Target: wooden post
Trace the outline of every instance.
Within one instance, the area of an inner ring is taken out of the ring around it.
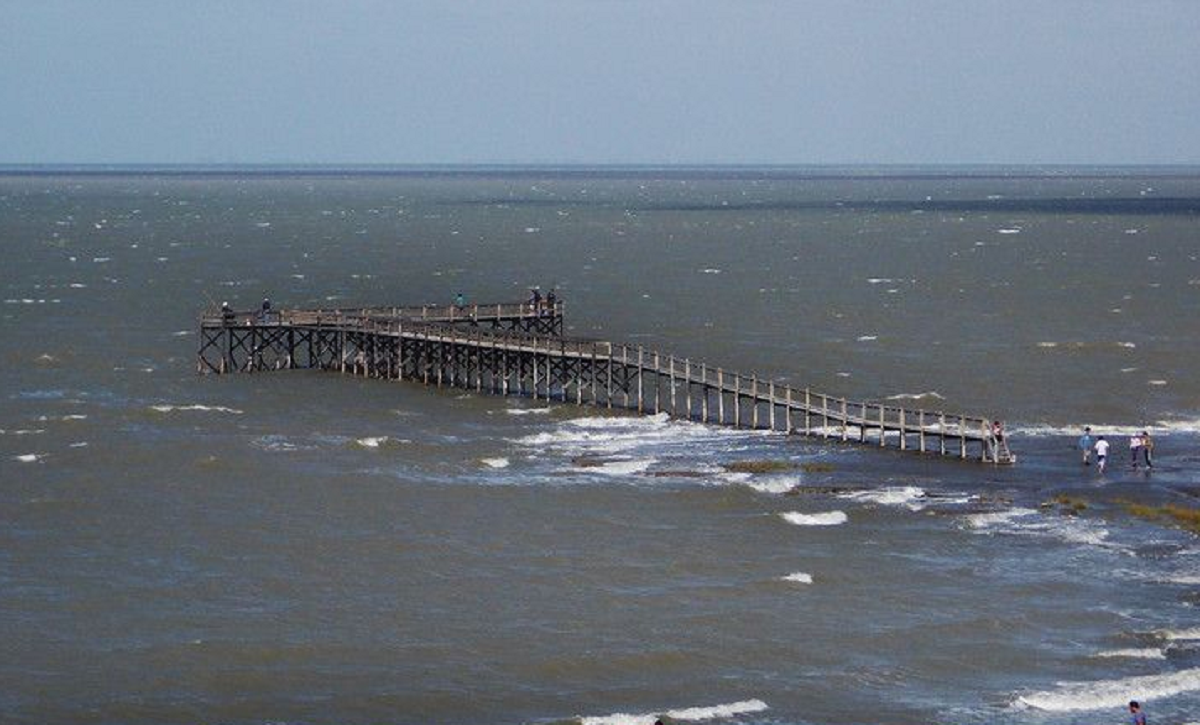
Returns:
[[[824,439],[829,437],[829,430],[828,399],[827,395],[821,394],[822,402],[822,415],[823,435]]]
[[[906,412],[904,408],[901,408],[899,412],[900,442],[900,450],[907,450]]]
[[[606,407],[611,410],[613,406],[613,391],[612,387],[613,373],[613,368],[614,362],[611,346],[609,353],[606,359],[607,370],[606,383]]]
[[[538,379],[539,377],[536,340],[533,345],[533,350],[531,354],[532,368],[532,397],[535,402],[538,398]]]
[[[840,402],[841,414],[841,440],[844,442],[848,440],[848,417],[847,400],[843,397]]]
[[[886,444],[886,433],[885,410],[885,405],[880,402],[879,407],[880,439],[880,447],[884,447]]]
[[[626,410],[630,409],[630,399],[628,375],[628,347],[622,344],[622,365],[623,373],[625,376],[625,384],[623,387],[623,403]]]
[[[919,446],[919,450],[922,454],[926,453],[926,440],[925,417],[925,411],[922,409],[918,409],[918,422],[919,436],[918,440]]]
[[[685,409],[685,418],[690,421],[692,416],[691,381],[690,359],[685,359],[684,366],[684,387]]]
[[[661,353],[655,352],[655,388],[654,411],[656,415],[661,411],[661,382],[662,378],[661,371]]]
[[[707,381],[707,367],[706,363],[701,363],[701,388],[702,392],[701,411],[701,416],[702,422],[709,423],[709,389]]]
[[[644,413],[644,350],[643,346],[639,345],[638,350],[637,364],[638,368],[637,387],[637,408],[639,413]]]
[[[598,379],[596,346],[593,342],[591,358],[591,381],[592,405],[598,407]]]
[[[810,421],[811,417],[811,391],[807,386],[804,391],[804,432],[806,436],[811,434],[811,425]]]
[[[965,417],[961,415],[959,417],[960,451],[960,458],[965,459],[967,458],[967,445],[966,438]]]
[[[792,417],[793,395],[793,391],[790,385],[786,389],[786,403],[785,422],[787,434],[792,434],[793,430]]]
[[[769,426],[771,431],[774,432],[776,428],[776,420],[775,385],[774,381],[770,381],[768,394],[769,402]]]
[[[723,425],[725,422],[725,408],[724,403],[725,399],[724,380],[723,368],[717,368],[717,386],[718,390],[717,401],[717,423]]]
[[[673,355],[669,357],[670,410],[671,417],[676,417],[677,413],[676,388],[675,363],[675,359]]]
[[[758,384],[757,376],[753,376],[751,390],[752,412],[751,429],[759,429],[759,407]]]
[[[740,385],[741,381],[741,376],[734,373],[734,389],[733,393],[734,413],[734,427],[739,428],[741,424],[741,389]]]
[[[946,449],[946,433],[945,429],[946,425],[946,420],[944,412],[939,411],[939,443],[940,455],[945,456],[947,452]]]

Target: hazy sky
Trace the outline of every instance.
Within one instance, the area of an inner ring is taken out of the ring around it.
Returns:
[[[1029,2],[840,0],[833,2],[606,0],[369,2],[365,1],[0,0],[0,162],[260,162],[929,163],[1200,163],[1200,2],[1038,0]]]

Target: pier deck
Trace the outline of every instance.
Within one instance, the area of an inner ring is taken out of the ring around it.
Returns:
[[[996,437],[991,419],[836,397],[627,344],[563,336],[563,306],[561,302],[554,305],[509,304],[347,308],[325,310],[293,309],[251,313],[207,312],[201,316],[198,371],[203,374],[309,368],[404,381],[636,411],[731,427],[771,430],[999,464],[1016,463],[1004,440]]]

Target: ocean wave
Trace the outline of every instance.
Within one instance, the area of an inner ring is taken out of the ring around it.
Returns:
[[[1019,695],[1013,704],[1053,712],[1062,712],[1113,709],[1120,709],[1133,697],[1146,700],[1156,700],[1187,692],[1200,691],[1200,667],[1163,674],[1131,677],[1115,680],[1088,682],[1061,682],[1056,689]]]
[[[804,572],[795,572],[781,577],[781,580],[789,582],[807,584],[813,583],[813,579],[812,575]]]
[[[1156,636],[1169,641],[1191,641],[1200,640],[1200,627],[1192,627],[1194,628],[1174,629],[1165,629],[1155,632]]]
[[[371,449],[377,449],[385,447],[393,447],[411,443],[409,439],[403,439],[393,438],[389,436],[374,436],[370,437],[364,437],[355,439],[354,444],[361,447]]]
[[[672,720],[683,721],[701,721],[735,717],[741,715],[765,711],[770,707],[760,699],[753,699],[744,701],[705,707],[693,707],[669,710],[661,713],[638,714],[618,713],[602,716],[579,717],[581,725],[652,725],[655,720],[663,716]]]
[[[552,428],[511,440],[515,444],[536,449],[560,449],[566,452],[604,455],[628,453],[641,449],[652,449],[657,453],[667,447],[703,443],[710,444],[753,435],[770,435],[770,431],[752,431],[725,429],[696,422],[672,420],[666,413],[647,416],[602,416],[579,418],[563,421]]]
[[[887,396],[886,400],[923,400],[927,399],[944,400],[944,396],[936,391],[928,391],[920,393],[903,393]]]
[[[548,414],[554,409],[546,406],[541,408],[509,408],[504,411],[510,415],[519,416],[541,414]]]
[[[183,412],[191,411],[204,412],[215,412],[228,414],[241,415],[244,411],[232,408],[221,406],[208,406],[200,404],[172,405],[168,404],[150,405],[150,409],[160,413]]]
[[[608,461],[598,466],[588,467],[586,471],[608,475],[631,475],[645,472],[647,470],[657,462],[657,459],[649,458],[651,459],[637,459]]]
[[[509,458],[497,457],[495,458],[485,458],[481,459],[481,463],[486,466],[495,469],[507,468],[510,464]]]
[[[1055,538],[1068,543],[1098,546],[1112,546],[1107,541],[1109,531],[1098,522],[1077,517],[1070,517],[1058,515],[1048,516],[1034,509],[1015,507],[1007,510],[966,516],[965,521],[969,529],[982,534],[1028,535]]]
[[[799,526],[831,526],[843,524],[848,521],[847,515],[841,511],[835,511],[812,514],[806,514],[792,511],[794,512],[783,512],[779,514],[784,520],[791,524]]]
[[[1165,652],[1159,648],[1129,648],[1097,652],[1093,656],[1099,658],[1123,658],[1146,659],[1165,659]]]
[[[1166,435],[1180,433],[1200,433],[1200,418],[1186,418],[1161,419],[1152,423],[1139,425],[1126,423],[1105,424],[1101,423],[1079,423],[1064,425],[1045,423],[1015,423],[1006,425],[1009,434],[1017,434],[1031,438],[1044,437],[1069,437],[1073,439],[1081,435],[1086,424],[1092,428],[1093,435],[1118,436],[1127,436],[1144,430],[1154,435]]]
[[[861,502],[892,506],[904,506],[913,511],[918,511],[925,507],[926,492],[918,486],[905,486],[903,487],[887,487],[878,489],[847,492],[838,494],[838,498]]]
[[[759,492],[773,494],[780,494],[789,492],[801,482],[797,479],[792,477],[774,477],[755,479],[752,474],[736,472],[722,475],[727,478],[734,476],[745,476],[734,482],[745,485],[754,490]]]
[[[34,463],[43,460],[44,456],[43,454],[31,453],[29,454],[22,454],[13,456],[13,459],[24,463]]]

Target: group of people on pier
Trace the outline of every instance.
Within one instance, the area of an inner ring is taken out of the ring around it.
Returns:
[[[1091,455],[1095,455],[1098,472],[1103,473],[1106,466],[1110,444],[1103,435],[1093,438],[1091,427],[1085,427],[1082,435],[1078,440],[1077,445],[1082,457],[1082,464],[1086,466],[1091,464]],[[1139,433],[1135,432],[1129,438],[1130,462],[1131,468],[1138,469],[1143,461],[1147,470],[1153,469],[1153,457],[1154,441],[1148,431],[1144,430]]]

